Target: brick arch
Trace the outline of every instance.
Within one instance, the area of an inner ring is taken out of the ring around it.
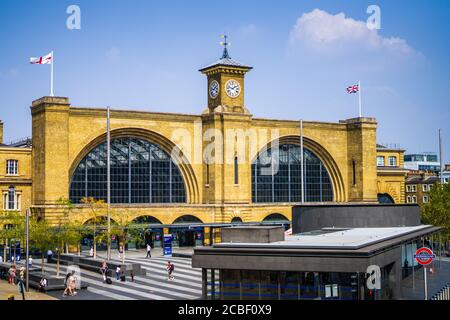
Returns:
[[[390,196],[393,199],[394,203],[399,203],[400,201],[400,196],[395,189],[391,184],[387,182],[383,183],[378,182],[378,187],[377,194],[386,194]]]
[[[307,137],[303,137],[303,146],[312,152],[321,160],[325,167],[330,177],[333,189],[333,202],[346,202],[346,195],[345,186],[341,171],[331,155],[324,147],[315,141]],[[289,144],[300,145],[300,136],[292,135],[283,136],[278,139],[278,145]],[[260,150],[252,159],[251,163],[252,165],[259,155],[265,151],[271,148],[274,140],[273,140]]]
[[[113,130],[110,133],[111,139],[126,137],[131,137],[140,138],[148,141],[154,143],[164,151],[172,158],[179,169],[186,187],[187,203],[192,204],[200,203],[198,182],[192,167],[187,158],[182,153],[181,149],[173,142],[167,138],[153,131],[137,128],[122,128]],[[71,181],[74,172],[79,164],[89,152],[90,152],[97,146],[105,142],[107,138],[107,134],[103,133],[84,146],[73,161],[69,169],[69,176]],[[69,183],[69,189],[71,184]]]

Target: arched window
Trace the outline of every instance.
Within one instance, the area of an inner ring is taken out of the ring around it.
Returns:
[[[3,206],[5,210],[20,210],[20,192],[17,192],[15,187],[14,186],[10,186],[7,192],[6,190],[3,194]]]
[[[289,144],[283,144],[277,149],[269,149],[261,153],[252,165],[252,196],[253,202],[301,202],[301,154],[299,145]],[[326,202],[333,201],[333,190],[331,181],[328,173],[322,161],[313,153],[309,150],[304,148],[304,175],[305,197],[305,202]]]
[[[392,197],[388,194],[378,194],[378,202],[382,204],[391,204],[395,203],[395,202]]]
[[[111,203],[181,203],[186,202],[186,195],[184,182],[180,171],[169,155],[156,145],[152,143],[138,138],[125,137],[111,140]],[[106,142],[94,148],[79,164],[72,177],[70,188],[70,200],[74,203],[81,203],[82,197],[91,197],[106,200],[107,194],[107,147]]]

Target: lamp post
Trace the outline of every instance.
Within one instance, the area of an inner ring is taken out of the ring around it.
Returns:
[[[29,223],[30,209],[27,209],[26,212],[26,264],[26,291],[29,292]]]

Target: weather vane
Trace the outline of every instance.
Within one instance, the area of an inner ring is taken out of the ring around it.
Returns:
[[[221,35],[221,39],[222,38],[225,40],[219,43],[223,46],[224,46],[224,50],[223,52],[222,59],[230,58],[229,54],[228,53],[227,47],[231,45],[232,44],[227,41],[228,37],[225,33],[224,35]]]

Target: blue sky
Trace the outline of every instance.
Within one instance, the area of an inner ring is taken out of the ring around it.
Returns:
[[[29,58],[55,51],[55,94],[69,97],[73,106],[114,108],[198,114],[207,106],[206,80],[198,69],[218,59],[221,54],[219,35],[226,31],[230,37],[232,58],[255,67],[246,77],[246,106],[255,117],[334,121],[358,116],[358,95],[347,95],[345,88],[358,80],[362,81],[363,115],[378,118],[378,143],[398,143],[409,152],[438,151],[437,129],[443,129],[445,162],[450,163],[450,2],[445,1],[301,1],[297,0],[271,1],[242,0],[212,1],[126,1],[0,0],[0,118],[5,124],[5,141],[31,136],[30,102],[49,93],[49,66],[29,65]],[[364,26],[368,16],[366,9],[372,3],[381,8],[381,30],[371,31]],[[81,30],[68,30],[66,8],[73,3],[81,8]]]

